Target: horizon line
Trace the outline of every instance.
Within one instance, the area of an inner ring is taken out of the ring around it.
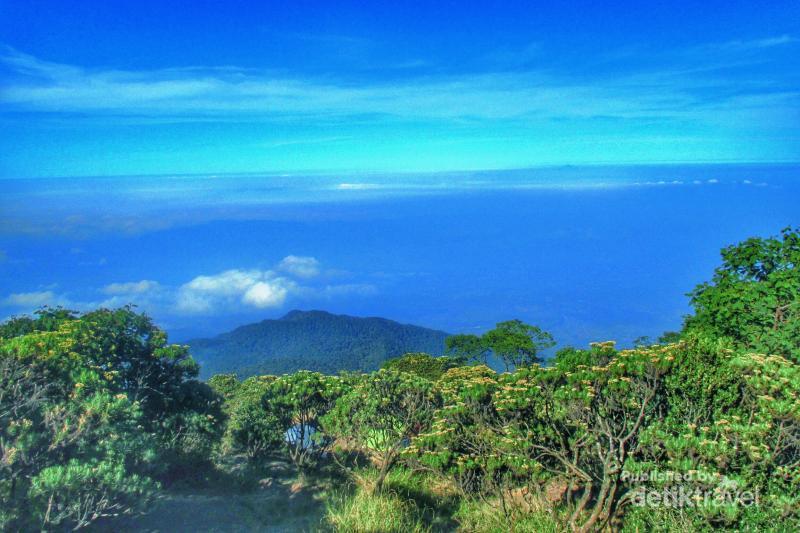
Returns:
[[[372,176],[376,174],[399,175],[426,175],[495,172],[508,172],[539,169],[570,168],[624,167],[713,166],[737,166],[760,165],[769,166],[800,165],[800,159],[792,160],[750,160],[710,159],[708,160],[671,160],[610,162],[602,161],[571,163],[545,163],[519,166],[462,168],[431,170],[393,169],[312,169],[287,171],[277,170],[185,172],[134,173],[130,174],[85,174],[63,175],[0,176],[0,181],[23,180],[74,179],[152,178],[159,177],[184,178],[194,178],[198,177],[219,178],[255,177],[260,175],[266,177],[298,177],[327,176],[337,174]]]

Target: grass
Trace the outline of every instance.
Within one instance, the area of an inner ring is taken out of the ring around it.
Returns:
[[[375,470],[360,471],[365,479],[363,486],[350,486],[349,490],[336,492],[328,495],[325,518],[326,526],[336,531],[359,533],[381,533],[457,531],[481,533],[558,533],[566,531],[566,512],[538,502],[507,502],[504,512],[502,503],[498,499],[484,500],[463,497],[452,483],[431,474],[415,472],[405,468],[397,468],[390,473],[385,483],[385,490],[380,494],[371,494],[370,482],[375,476]]]
[[[328,500],[325,520],[328,526],[337,531],[344,531],[358,533],[373,533],[453,531],[458,527],[452,517],[457,505],[457,496],[450,486],[430,475],[418,473],[402,468],[398,468],[389,473],[384,485],[384,490],[379,494],[372,493],[370,481],[376,476],[375,470],[369,469],[360,472],[366,481],[361,485],[350,485],[347,489],[332,493]]]
[[[301,477],[287,462],[269,461],[254,465],[239,460],[220,466],[218,472],[208,474],[188,485],[177,484],[166,490],[144,516],[110,519],[97,524],[96,531],[275,531],[330,531],[360,533],[424,533],[461,531],[478,533],[533,532],[553,533],[565,531],[566,511],[556,510],[539,502],[507,502],[505,510],[499,499],[483,500],[465,497],[452,482],[436,475],[399,466],[389,473],[381,493],[376,494],[371,490],[378,471],[373,468],[358,468],[359,482],[349,481],[336,465],[325,465]]]
[[[354,494],[337,493],[332,496],[328,504],[326,518],[327,524],[336,531],[343,531],[357,533],[403,533],[408,532],[419,533],[431,531],[425,524],[411,501],[403,499],[394,494],[388,493],[377,495],[372,495],[360,489]]]
[[[509,532],[522,533],[556,533],[567,531],[565,517],[558,515],[546,510],[529,510],[525,511],[515,508],[509,508],[507,513],[503,511],[502,506],[499,501],[486,501],[471,499],[464,499],[460,504],[454,515],[460,526],[459,530],[480,533],[505,533]]]

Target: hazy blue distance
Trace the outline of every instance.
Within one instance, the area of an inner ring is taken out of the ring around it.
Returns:
[[[678,328],[688,308],[685,294],[697,283],[710,278],[721,247],[753,235],[771,235],[800,219],[800,168],[791,165],[731,166],[700,165],[648,167],[560,167],[501,172],[400,175],[237,176],[149,177],[0,181],[0,315],[8,316],[46,304],[61,304],[80,309],[133,302],[153,315],[177,340],[216,333],[246,322],[278,316],[293,308],[313,308],[364,316],[380,316],[455,332],[483,331],[502,319],[520,318],[551,330],[562,344],[614,339],[626,344],[639,335],[656,336],[665,330]]]

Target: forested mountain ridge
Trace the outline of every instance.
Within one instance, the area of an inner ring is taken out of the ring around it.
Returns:
[[[192,353],[201,366],[203,378],[218,373],[235,373],[241,378],[254,375],[291,373],[303,369],[334,374],[342,370],[373,371],[386,360],[409,352],[425,352],[437,355],[442,354],[447,333],[418,326],[402,324],[388,319],[373,317],[365,318],[333,314],[323,311],[304,311],[294,310],[279,319],[273,319],[243,326],[209,339],[188,340]]]

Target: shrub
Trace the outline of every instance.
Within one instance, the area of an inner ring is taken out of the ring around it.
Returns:
[[[69,525],[78,528],[84,527],[99,518],[129,513],[144,506],[157,488],[157,484],[150,480],[127,472],[123,464],[118,460],[109,459],[99,462],[81,462],[73,459],[65,465],[56,465],[45,468],[32,479],[29,495],[35,510],[35,520],[44,530],[54,526]]]
[[[446,356],[436,357],[426,353],[408,353],[399,357],[388,360],[382,366],[384,369],[410,373],[414,374],[432,381],[436,381],[449,369],[458,365],[455,359]]]
[[[147,478],[174,467],[173,460],[188,453],[206,456],[214,444],[216,423],[208,418],[217,403],[211,389],[193,380],[198,369],[184,347],[167,344],[165,334],[153,325],[149,318],[125,308],[116,310],[100,310],[83,315],[61,310],[42,310],[36,319],[15,319],[3,326],[0,342],[0,459],[0,501],[5,529],[23,529],[60,524],[71,527],[83,525],[101,516],[133,509],[155,485]],[[27,522],[34,516],[38,524]]]
[[[379,492],[387,475],[399,457],[402,449],[409,444],[410,440],[429,426],[435,409],[440,405],[440,399],[431,382],[415,375],[387,370],[380,370],[368,377],[351,391],[340,398],[333,409],[323,420],[323,426],[330,434],[353,441],[360,450],[370,456],[380,469],[375,481],[374,490]]]
[[[308,465],[315,462],[327,449],[332,440],[331,436],[322,431],[321,420],[333,407],[336,401],[348,389],[340,378],[309,371],[300,371],[296,373],[279,377],[268,387],[262,399],[264,408],[278,420],[287,453],[296,467],[302,471]]]
[[[223,453],[244,453],[250,460],[262,457],[272,451],[279,449],[283,442],[282,426],[276,415],[266,409],[263,399],[269,388],[276,378],[272,376],[254,376],[232,387],[224,404],[224,409],[229,417],[223,441]]]

